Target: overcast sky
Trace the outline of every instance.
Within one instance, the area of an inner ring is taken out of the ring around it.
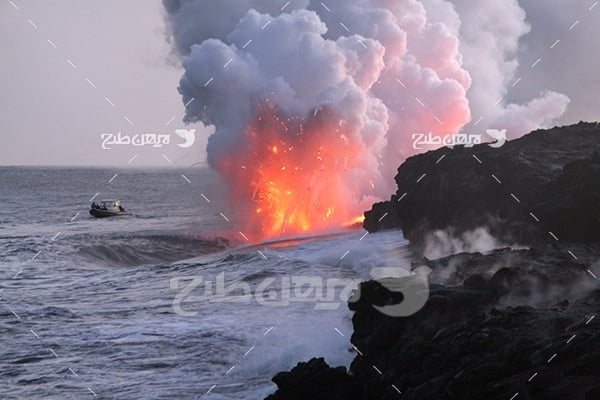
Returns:
[[[164,153],[174,164],[185,166],[205,159],[204,153],[206,130],[197,125],[196,144],[184,150],[175,145],[183,141],[174,133],[174,129],[186,127],[182,124],[183,106],[177,87],[182,71],[179,62],[169,62],[170,48],[165,39],[162,6],[160,0],[114,0],[92,1],[64,0],[14,0],[18,10],[7,1],[0,2],[0,49],[2,56],[0,71],[0,136],[0,165],[125,165],[135,154],[139,155],[130,165],[169,166]],[[171,144],[161,148],[117,146],[110,150],[101,150],[100,133],[115,133],[119,131],[130,136],[140,133],[172,134]],[[96,88],[91,86],[85,79],[90,79]],[[172,117],[176,117],[169,125],[165,125]],[[134,122],[132,127],[124,116]],[[47,40],[52,41],[58,48],[53,47]],[[105,96],[115,105],[109,104]]]
[[[163,9],[160,0],[114,0],[92,1],[70,0],[13,0],[18,10],[8,0],[0,2],[0,49],[2,56],[0,67],[0,165],[127,165],[128,160],[137,155],[132,165],[168,166],[167,156],[175,165],[186,166],[205,160],[205,143],[209,130],[200,125],[190,126],[196,129],[196,142],[191,148],[183,149],[175,145],[181,141],[174,133],[175,128],[182,128],[183,106],[177,87],[183,71],[178,60],[173,58],[164,34]],[[523,0],[519,3],[525,10],[532,31],[523,37],[519,58],[519,76],[527,74],[528,79],[509,91],[507,98],[512,101],[530,98],[545,90],[554,90],[565,94],[572,100],[560,124],[599,119],[598,96],[600,89],[600,68],[596,58],[600,51],[599,33],[600,5],[592,11],[587,10],[595,2],[584,0]],[[110,150],[102,150],[100,134],[119,132],[129,135],[144,133],[171,134],[172,143],[162,148],[119,146]],[[533,75],[530,70],[530,65],[539,57],[544,58]],[[557,39],[562,39],[551,51],[549,46]],[[575,29],[568,29],[576,21],[580,21]],[[93,81],[95,89],[85,80]],[[125,117],[134,122],[132,127]]]

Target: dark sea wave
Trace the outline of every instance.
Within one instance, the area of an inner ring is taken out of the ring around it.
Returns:
[[[228,240],[223,238],[207,239],[193,238],[180,235],[173,235],[155,234],[153,235],[116,235],[108,237],[93,237],[83,238],[83,244],[78,248],[77,253],[84,258],[91,262],[99,262],[107,265],[124,266],[130,266],[174,261],[225,250],[228,246]]]

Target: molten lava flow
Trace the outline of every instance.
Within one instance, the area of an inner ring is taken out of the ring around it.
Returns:
[[[344,225],[349,227],[356,226],[362,226],[363,223],[365,219],[365,217],[364,215],[360,215],[360,216],[355,217],[345,223]]]
[[[359,222],[361,211],[356,205],[356,182],[352,182],[352,171],[360,167],[364,147],[360,141],[352,140],[344,130],[343,125],[330,110],[321,108],[308,117],[281,117],[273,108],[262,105],[258,107],[256,120],[245,131],[245,146],[236,150],[225,160],[220,160],[217,167],[226,177],[237,205],[245,204],[244,214],[248,219],[245,231],[252,240],[334,230]]]

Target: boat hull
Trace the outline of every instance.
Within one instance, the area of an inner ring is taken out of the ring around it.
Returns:
[[[91,215],[97,218],[103,218],[117,216],[132,215],[132,213],[124,211],[114,211],[110,210],[94,209],[90,209],[89,211],[90,215]]]

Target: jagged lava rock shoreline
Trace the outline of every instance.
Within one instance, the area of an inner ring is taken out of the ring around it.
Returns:
[[[395,178],[398,189],[389,201],[377,203],[365,214],[364,228],[370,232],[401,227],[406,238],[418,249],[432,232],[442,230],[459,239],[465,232],[484,226],[489,230],[492,236],[505,243],[542,244],[556,240],[547,232],[552,232],[562,241],[600,241],[600,203],[600,123],[582,123],[574,125],[534,131],[518,139],[506,142],[501,148],[495,148],[482,144],[468,148],[460,146],[450,149],[445,147],[409,158],[401,165]]]
[[[342,399],[358,400],[433,399],[547,399],[600,400],[600,340],[597,335],[599,319],[594,317],[600,309],[600,260],[600,124],[580,123],[571,126],[536,131],[496,149],[483,144],[470,148],[440,149],[412,157],[400,166],[396,180],[399,189],[388,202],[377,203],[366,214],[365,227],[369,232],[401,228],[418,253],[436,231],[444,231],[450,239],[465,240],[465,233],[483,227],[500,242],[521,244],[527,248],[503,248],[481,253],[459,253],[432,260],[420,260],[431,268],[429,299],[423,308],[409,317],[393,318],[380,313],[372,306],[400,303],[403,295],[388,290],[376,281],[362,282],[360,299],[348,306],[354,311],[351,343],[358,351],[348,371],[343,367],[331,368],[323,359],[315,358],[273,378],[279,389],[267,400]]]

